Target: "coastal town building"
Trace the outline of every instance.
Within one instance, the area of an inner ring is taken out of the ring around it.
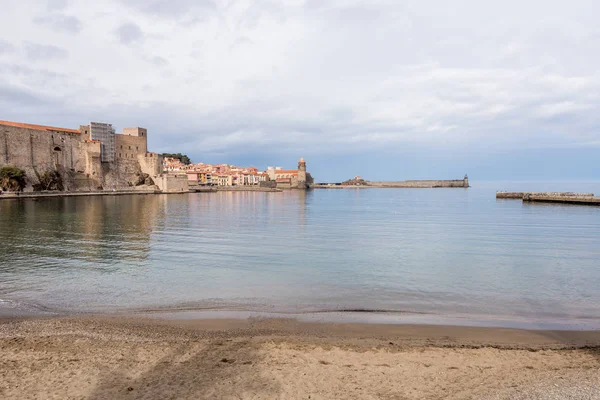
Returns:
[[[298,188],[303,189],[307,188],[307,183],[306,162],[301,158],[297,170],[284,170],[279,167],[270,167],[265,171],[260,171],[255,167],[242,167],[226,164],[220,164],[214,165],[202,163],[186,165],[183,169],[186,173],[191,186],[263,186],[265,182],[272,181],[273,183],[272,187],[276,187],[286,189]],[[165,163],[165,168],[170,168],[170,164]]]
[[[163,160],[163,170],[169,172],[181,171],[186,169],[186,165],[182,163],[180,159],[169,157],[164,157]]]
[[[183,185],[169,182],[179,182],[181,178],[165,175],[163,169],[163,157],[147,150],[147,130],[139,127],[125,128],[121,134],[117,134],[111,124],[95,122],[73,129],[0,120],[0,166],[13,166],[25,170],[27,185],[24,191],[34,191],[40,187],[40,178],[47,172],[58,172],[67,191],[138,189],[171,191],[171,186],[177,191],[184,191]]]

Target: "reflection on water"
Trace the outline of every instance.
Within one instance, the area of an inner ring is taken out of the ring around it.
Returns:
[[[600,318],[600,268],[600,208],[528,204],[493,199],[496,185],[469,189],[392,189],[295,191],[280,193],[222,192],[211,194],[121,196],[4,201],[0,203],[0,304],[38,305],[55,310],[78,311],[109,311],[147,309],[213,309],[295,313],[330,310],[385,310],[482,319],[547,321],[595,321]],[[579,190],[599,192],[598,188],[584,188]]]

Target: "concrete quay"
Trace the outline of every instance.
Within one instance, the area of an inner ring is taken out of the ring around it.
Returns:
[[[600,206],[600,198],[591,193],[556,192],[496,192],[496,199],[520,199],[524,202],[537,202],[570,204],[596,206]]]
[[[500,191],[496,193],[496,199],[522,199],[526,196],[545,197],[586,197],[584,198],[594,197],[594,193],[585,193],[563,192],[510,192]]]
[[[555,203],[572,204],[581,205],[596,206],[600,206],[600,197],[580,196],[550,196],[530,194],[526,194],[523,198],[523,202],[536,202]]]

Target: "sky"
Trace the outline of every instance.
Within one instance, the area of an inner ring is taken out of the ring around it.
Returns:
[[[467,172],[471,180],[600,180],[600,3],[596,0],[505,0],[501,2],[474,0],[331,0],[106,0],[93,2],[81,0],[0,0],[0,119],[75,128],[93,121],[113,123],[118,132],[126,126],[147,127],[152,152],[181,152],[189,155],[193,161],[293,168],[301,156],[317,181],[339,181],[358,175],[371,180],[436,179],[461,178]]]

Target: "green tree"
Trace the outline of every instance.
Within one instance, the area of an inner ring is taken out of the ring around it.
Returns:
[[[163,153],[162,155],[165,157],[173,158],[178,159],[185,165],[187,165],[191,164],[191,160],[187,155],[179,153]]]
[[[21,191],[25,188],[26,184],[26,175],[25,171],[13,166],[5,166],[0,169],[0,189],[8,191]]]
[[[314,179],[311,174],[307,172],[306,175],[306,183],[310,185],[314,183]]]
[[[45,171],[40,177],[40,182],[39,189],[41,190],[60,191],[64,191],[64,186],[62,178],[58,171]]]

